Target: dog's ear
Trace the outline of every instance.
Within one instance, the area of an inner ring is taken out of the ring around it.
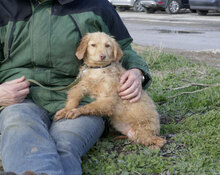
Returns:
[[[114,54],[114,58],[116,62],[119,62],[121,59],[123,55],[123,53],[119,45],[115,40],[116,39],[113,39],[114,47],[113,46],[114,51],[113,49]]]
[[[80,60],[83,59],[87,49],[89,39],[89,35],[88,34],[84,36],[81,41],[76,51],[76,55],[75,53],[76,57]]]

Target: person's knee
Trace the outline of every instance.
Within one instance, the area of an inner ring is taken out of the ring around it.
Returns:
[[[100,117],[89,117],[81,116],[83,117],[72,120],[65,120],[57,121],[59,122],[53,124],[50,131],[52,136],[56,143],[58,151],[59,151],[64,154],[67,153],[71,153],[78,154],[75,156],[83,156],[88,150],[97,140],[102,134],[103,130],[104,130],[105,124],[102,118]]]
[[[82,153],[83,149],[86,140],[85,140],[79,135],[71,131],[64,129],[63,130],[59,130],[59,132],[52,132],[51,134],[53,138],[55,141],[58,152],[63,155],[74,154],[75,157],[79,157],[79,159]]]

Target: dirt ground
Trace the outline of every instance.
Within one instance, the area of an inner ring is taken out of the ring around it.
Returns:
[[[188,58],[189,60],[201,63],[204,63],[210,66],[215,68],[220,71],[220,52],[212,51],[190,51],[174,49],[166,48],[161,48],[151,47],[149,48],[160,50],[165,52],[166,53],[173,53],[173,54],[181,56],[185,58]],[[133,46],[134,50],[138,51],[142,51],[146,49],[146,46],[143,46],[135,44]]]
[[[169,52],[174,53],[181,56],[189,59],[193,61],[198,61],[196,62],[204,63],[211,66],[217,68],[220,72],[220,52],[210,51],[189,51],[173,49],[162,49],[166,52]]]

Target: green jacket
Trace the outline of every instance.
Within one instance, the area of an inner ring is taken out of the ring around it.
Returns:
[[[0,0],[0,83],[18,78],[24,75],[27,79],[30,78],[35,80],[48,87],[63,87],[73,82],[77,75],[82,62],[75,57],[75,52],[82,36],[89,32],[102,31],[113,36],[119,43],[124,53],[122,64],[126,69],[137,68],[141,69],[146,78],[145,87],[149,86],[151,79],[147,65],[136,53],[130,46],[132,39],[117,13],[112,6],[107,0],[50,0],[40,3],[36,0]],[[35,103],[44,108],[52,115],[65,105],[66,94],[66,90],[60,91],[48,91],[36,85],[32,84],[30,88],[30,93],[28,97],[32,99]],[[84,98],[80,104],[92,102],[90,98]]]

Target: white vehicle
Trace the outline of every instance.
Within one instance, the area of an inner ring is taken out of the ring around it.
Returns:
[[[141,12],[145,11],[145,8],[141,5],[141,1],[143,0],[109,0],[110,4],[111,2],[113,6],[118,7],[119,7],[120,10],[124,10],[128,9],[133,8],[134,11]]]

